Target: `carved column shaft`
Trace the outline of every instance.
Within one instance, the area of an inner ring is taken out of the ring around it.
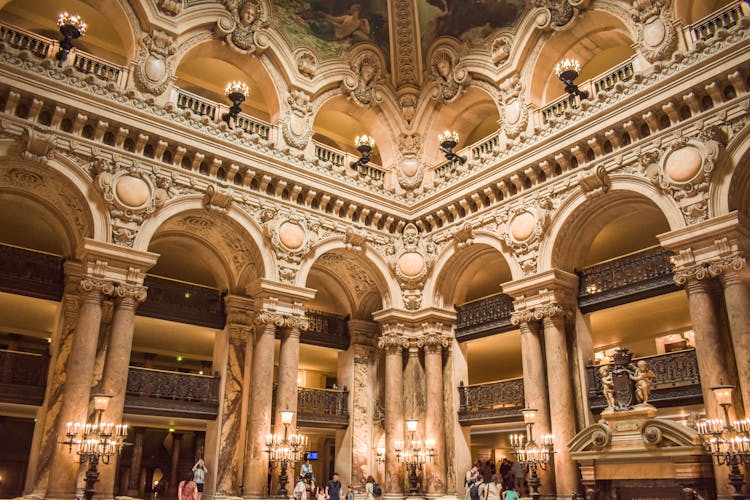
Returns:
[[[437,495],[446,495],[446,476],[447,472],[445,457],[445,422],[443,408],[444,401],[443,386],[443,370],[442,347],[441,342],[432,342],[424,346],[425,364],[426,405],[425,412],[425,439],[434,439],[436,454],[431,464],[427,465],[426,482],[426,489],[428,494]]]
[[[545,351],[546,355],[549,397],[551,430],[556,444],[554,460],[555,464],[555,479],[556,491],[558,498],[569,498],[577,492],[578,478],[578,472],[575,462],[571,459],[567,444],[576,433],[575,420],[575,409],[570,364],[567,348],[564,316],[560,315],[547,316],[543,319]]]
[[[146,297],[146,288],[138,286],[118,285],[115,291],[114,311],[111,324],[111,332],[106,355],[101,385],[101,392],[112,396],[106,410],[102,416],[102,421],[122,423],[122,421],[134,329],[135,313],[138,304],[144,301]],[[116,465],[102,469],[100,473],[100,482],[97,486],[97,490],[101,492],[102,498],[114,498]],[[114,459],[115,465],[119,456]]]
[[[750,416],[750,290],[740,271],[730,270],[725,272],[722,278],[726,308],[731,334],[738,374],[739,390],[742,397],[745,417]]]
[[[139,483],[143,449],[143,441],[145,429],[140,427],[134,429],[134,438],[129,480],[127,496],[136,497],[140,496],[139,487]]]
[[[395,451],[396,441],[403,440],[404,433],[403,412],[403,382],[402,359],[402,347],[398,345],[385,345],[385,433],[386,437],[385,466],[385,483],[383,487],[385,493],[392,495],[403,495],[403,465],[398,461]]]
[[[248,421],[248,447],[246,455],[245,484],[245,491],[251,497],[258,498],[267,495],[268,456],[264,451],[266,447],[265,438],[271,428],[271,409],[273,394],[274,344],[275,326],[272,322],[259,327],[253,353],[253,359],[251,381],[250,409]]]
[[[84,278],[81,283],[82,294],[77,324],[73,339],[66,372],[66,378],[64,386],[62,407],[53,442],[55,447],[53,455],[46,498],[59,499],[68,499],[76,488],[78,465],[76,457],[65,448],[56,444],[65,437],[66,422],[86,422],[97,347],[97,343],[102,313],[103,294],[112,294],[113,287],[111,283],[91,278]]]

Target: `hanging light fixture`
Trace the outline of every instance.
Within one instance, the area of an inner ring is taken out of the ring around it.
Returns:
[[[56,55],[58,62],[58,66],[62,67],[70,52],[74,48],[73,41],[74,40],[85,35],[87,27],[87,25],[79,15],[72,15],[66,12],[62,12],[58,17],[57,23],[59,30],[63,37],[60,43],[60,48]]]
[[[360,173],[364,173],[363,167],[368,163],[375,146],[375,139],[365,134],[355,137],[355,146],[361,155],[356,161],[350,162],[350,166],[352,169],[360,171]]]
[[[576,95],[581,99],[588,99],[589,93],[585,91],[581,91],[573,81],[579,76],[581,67],[578,60],[570,58],[571,59],[565,58],[555,66],[555,72],[558,77],[565,85],[565,91],[571,95]]]
[[[222,114],[222,120],[226,122],[230,127],[232,126],[230,122],[236,122],[238,116],[241,111],[240,105],[246,100],[249,93],[249,88],[244,82],[238,81],[230,81],[225,88],[225,94],[233,104],[232,104],[227,113]]]

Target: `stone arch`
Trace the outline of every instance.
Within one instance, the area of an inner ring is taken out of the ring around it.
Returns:
[[[684,218],[676,203],[663,195],[652,185],[641,179],[614,177],[609,192],[592,199],[588,198],[581,192],[576,193],[563,202],[552,219],[547,235],[540,245],[538,264],[539,271],[557,268],[571,272],[583,264],[590,245],[604,227],[629,208],[633,210],[637,209],[654,216],[661,217],[666,221],[665,230],[673,230],[685,226]]]
[[[734,210],[738,210],[746,215],[750,215],[750,126],[746,126],[732,140],[722,154],[722,160],[714,171],[714,180],[711,184],[709,192],[709,213],[713,216],[722,215]]]
[[[204,208],[201,196],[191,195],[167,203],[150,217],[142,226],[134,241],[134,248],[147,251],[158,232],[163,237],[175,225],[184,234],[191,235],[221,258],[227,289],[231,292],[243,292],[254,279],[261,277],[273,280],[277,279],[277,269],[273,253],[266,245],[261,228],[248,214],[235,207],[231,207],[225,215],[208,211]]]
[[[592,9],[574,20],[568,29],[555,32],[536,41],[535,54],[530,54],[529,65],[524,70],[522,80],[530,83],[527,93],[531,103],[537,106],[542,106],[564,94],[564,86],[558,79],[554,71],[555,66],[564,58],[573,58],[578,60],[582,67],[581,72],[575,83],[579,84],[610,69],[626,60],[635,53],[633,46],[638,37],[625,12],[614,12]],[[587,44],[580,44],[581,40],[586,40]]]
[[[431,275],[425,287],[424,295],[427,300],[431,300],[432,304],[424,304],[436,307],[451,307],[457,303],[465,300],[469,289],[472,285],[471,281],[466,278],[473,270],[478,270],[492,264],[500,263],[495,292],[501,292],[500,284],[522,276],[521,271],[515,260],[505,250],[499,237],[489,232],[476,232],[473,244],[460,249],[454,244],[449,245],[436,259]],[[485,273],[474,273],[478,276]]]
[[[51,160],[46,164],[5,157],[1,160],[3,173],[0,177],[0,200],[13,200],[32,210],[38,207],[55,221],[46,225],[61,238],[62,245],[56,249],[63,257],[78,258],[84,238],[92,238],[101,241],[109,241],[109,225],[100,198],[91,195],[90,180],[84,176],[78,168],[67,165],[67,161]],[[28,212],[15,203],[11,212],[15,219],[24,218]],[[28,225],[24,224],[25,228],[24,232],[30,233]],[[27,224],[35,224],[30,219]],[[37,248],[47,251],[51,249]]]
[[[376,291],[380,298],[380,308],[403,307],[401,303],[401,293],[398,285],[390,270],[390,266],[383,256],[366,244],[362,245],[362,251],[357,252],[347,248],[342,239],[334,237],[318,242],[301,263],[295,282],[299,286],[306,286],[312,269],[317,265],[324,265],[328,268],[328,272],[336,276],[343,286],[350,301],[352,313],[362,313],[366,301],[372,302],[368,295]],[[356,274],[352,271],[356,269]]]
[[[250,91],[247,99],[242,105],[242,109],[253,117],[272,122],[278,121],[281,113],[281,99],[282,90],[272,76],[272,70],[265,65],[262,58],[228,49],[225,43],[215,39],[201,41],[178,55],[175,62],[176,68],[175,75],[177,79],[176,86],[220,103],[231,104],[224,94],[225,85],[230,81],[238,80],[247,83]]]

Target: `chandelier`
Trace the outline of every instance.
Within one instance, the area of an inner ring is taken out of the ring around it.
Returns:
[[[266,452],[269,457],[269,464],[271,468],[279,467],[280,472],[279,479],[279,495],[286,498],[288,494],[287,485],[289,480],[287,471],[290,466],[293,468],[297,462],[301,460],[304,455],[304,451],[308,443],[307,437],[303,435],[295,433],[289,434],[288,429],[292,422],[295,413],[287,409],[281,412],[281,420],[284,427],[284,435],[272,434],[266,434]]]
[[[532,490],[531,497],[536,500],[540,497],[539,488],[541,484],[538,474],[538,469],[545,470],[554,457],[554,441],[552,435],[544,435],[540,436],[541,444],[537,444],[534,440],[533,433],[533,428],[535,416],[538,410],[531,408],[525,408],[521,410],[527,429],[527,435],[519,434],[512,434],[510,437],[510,442],[517,460],[530,470],[529,486]]]
[[[576,95],[580,97],[580,99],[588,99],[589,95],[588,92],[580,90],[574,81],[579,75],[581,70],[580,63],[574,59],[567,59],[567,58],[557,64],[555,68],[555,72],[558,77],[565,85],[565,91],[572,96]]]
[[[436,456],[435,447],[435,441],[431,439],[426,440],[423,445],[421,440],[415,439],[415,435],[417,428],[418,420],[413,419],[406,421],[409,438],[406,444],[401,440],[397,440],[394,444],[395,453],[398,461],[404,463],[407,467],[409,471],[409,479],[410,494],[415,494],[419,492],[418,486],[420,482],[422,473],[423,465],[430,462]]]
[[[228,112],[223,114],[221,118],[231,127],[231,123],[236,122],[238,116],[241,111],[241,105],[246,99],[249,93],[249,88],[244,82],[238,81],[231,81],[226,85],[225,94],[229,100],[233,103]]]

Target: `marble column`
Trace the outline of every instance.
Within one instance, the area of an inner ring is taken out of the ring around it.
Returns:
[[[273,394],[274,356],[274,342],[276,325],[272,322],[261,322],[257,331],[253,355],[249,417],[248,418],[248,433],[244,487],[245,486],[245,498],[261,498],[267,495],[268,457],[264,450],[266,449],[266,436],[271,430],[271,410]]]
[[[64,290],[50,344],[50,360],[44,401],[38,415],[34,430],[28,468],[25,491],[25,495],[45,496],[53,453],[58,447],[59,437],[56,430],[59,426],[66,369],[68,364],[73,338],[78,318],[80,296],[81,264],[69,261],[64,264],[65,281]]]
[[[379,346],[385,350],[385,436],[386,440],[385,447],[385,480],[382,486],[386,497],[396,498],[403,497],[404,487],[404,467],[397,459],[395,450],[396,442],[404,440],[403,376],[403,365],[402,354],[404,346],[404,339],[399,335],[383,335],[379,341]]]
[[[66,371],[66,377],[63,390],[62,405],[54,437],[50,444],[54,448],[50,471],[46,499],[70,499],[75,492],[78,469],[77,457],[65,448],[56,444],[65,436],[66,422],[85,422],[87,417],[93,377],[99,330],[101,320],[103,295],[112,295],[115,286],[111,282],[85,276],[81,282],[81,296],[78,318]]]
[[[178,469],[181,447],[181,443],[183,435],[180,433],[172,433],[172,440],[173,438],[171,461],[170,473],[168,485],[168,492],[169,496],[177,496],[178,483],[182,480],[178,476]]]
[[[738,389],[742,397],[745,418],[750,416],[750,288],[748,287],[747,276],[740,271],[735,269],[725,270],[721,276],[727,313],[737,369],[739,385]]]
[[[443,382],[443,348],[449,347],[449,339],[440,335],[429,335],[422,340],[424,349],[425,365],[425,439],[434,440],[435,456],[430,464],[426,465],[426,491],[428,496],[441,496],[446,494],[446,479],[447,469],[445,447],[445,422],[443,410],[444,403]]]
[[[524,386],[525,407],[537,409],[534,429],[536,434],[545,434],[550,432],[550,425],[549,402],[547,390],[547,375],[544,360],[543,344],[538,322],[534,321],[524,321],[518,324],[521,332],[522,365]]]
[[[141,427],[134,428],[133,448],[131,461],[129,482],[127,495],[131,497],[139,497],[139,485],[143,448],[143,441],[145,429]]]
[[[576,433],[575,421],[576,415],[573,394],[571,367],[569,360],[563,311],[555,311],[543,318],[545,352],[546,356],[549,397],[551,432],[554,438],[556,452],[554,457],[555,471],[555,482],[557,498],[570,498],[578,489],[578,471],[575,463],[571,458],[567,444]],[[535,438],[540,435],[535,426]]]
[[[135,319],[135,312],[138,305],[146,299],[146,288],[142,286],[119,284],[114,289],[114,308],[110,330],[110,337],[108,345],[101,383],[101,392],[112,396],[106,410],[102,416],[102,422],[122,423],[129,366],[131,353]],[[119,457],[115,457],[111,466],[100,468],[100,476],[97,490],[104,499],[114,497],[116,471]]]
[[[283,329],[279,355],[279,363],[277,375],[277,386],[274,422],[274,432],[282,436],[284,432],[281,416],[282,411],[288,410],[293,412],[293,420],[287,432],[295,432],[296,424],[297,400],[297,384],[299,361],[300,339],[300,328],[295,326]]]

